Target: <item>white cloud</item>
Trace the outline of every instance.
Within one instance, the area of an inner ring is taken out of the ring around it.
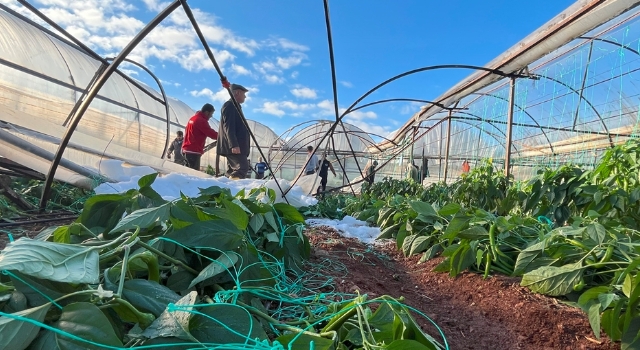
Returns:
[[[416,102],[410,102],[410,103],[403,106],[400,110],[400,114],[406,115],[411,114],[413,114],[420,110],[423,105],[424,107],[424,103]]]
[[[292,79],[296,79],[299,75],[299,72],[297,71],[295,71],[291,73],[291,77]]]
[[[285,81],[283,77],[273,74],[267,74],[269,75],[265,75],[264,77],[267,82],[271,84],[280,84],[284,82]]]
[[[263,103],[262,107],[254,109],[254,111],[277,116],[280,117],[284,116],[286,114],[293,116],[301,116],[303,112],[305,112],[317,108],[317,105],[313,104],[300,104],[290,101],[268,101]]]
[[[307,46],[299,44],[284,38],[273,38],[264,42],[264,45],[270,47],[274,48],[278,48],[291,51],[308,51],[309,49]]]
[[[170,3],[171,2],[162,2],[158,0],[142,0],[145,4],[149,10],[156,11],[160,11],[167,7]]]
[[[234,63],[234,64],[231,65],[231,68],[234,73],[238,75],[251,75],[251,71],[244,67],[240,65],[238,65]]]
[[[352,86],[354,85],[350,82],[346,81],[339,81],[340,84],[348,88],[354,87]]]
[[[291,93],[295,96],[299,98],[314,99],[318,98],[317,97],[317,92],[313,89],[306,87],[301,87],[301,86],[290,90]]]
[[[292,67],[296,66],[302,63],[303,59],[305,59],[307,56],[301,53],[294,53],[293,55],[285,58],[281,57],[277,57],[276,61],[278,66],[283,69],[288,69]]]
[[[230,97],[228,92],[226,89],[222,88],[215,93],[208,88],[204,88],[198,91],[196,90],[190,91],[190,94],[195,97],[206,97],[213,102],[217,102],[221,104],[227,101]]]
[[[375,112],[369,111],[364,111],[358,110],[350,113],[344,118],[348,118],[352,120],[359,120],[359,121],[367,119],[377,119],[377,115]],[[347,109],[341,108],[339,113],[344,113]]]

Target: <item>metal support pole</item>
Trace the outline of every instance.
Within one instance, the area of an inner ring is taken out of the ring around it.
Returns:
[[[586,83],[586,81],[588,76],[588,72],[591,61],[592,54],[594,43],[595,42],[591,41],[590,44],[587,61],[584,72],[580,90],[579,91],[579,100],[577,104],[574,118],[573,123],[572,129],[575,130],[579,114],[580,105],[583,99],[583,94]]]
[[[180,6],[180,0],[175,0],[160,13],[140,31],[112,62],[88,90],[85,98],[77,102],[79,105],[75,112],[71,122],[64,134],[46,178],[39,206],[40,210],[44,210],[49,199],[50,189],[57,169],[65,149],[82,117],[100,90],[126,57],[159,23],[171,14],[174,10]]]
[[[446,185],[448,173],[448,166],[450,150],[451,131],[452,125],[452,120],[451,116],[452,114],[452,110],[449,110],[447,120],[448,120],[447,135],[447,140],[445,152],[444,176],[444,181]]]
[[[509,104],[508,114],[507,119],[507,129],[505,149],[505,165],[504,163],[505,170],[505,174],[508,180],[511,173],[511,168],[510,170],[511,162],[512,134],[513,115],[514,109],[515,97],[516,77],[511,76],[510,79]]]

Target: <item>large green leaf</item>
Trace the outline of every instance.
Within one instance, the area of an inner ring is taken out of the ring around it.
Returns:
[[[204,281],[217,275],[224,272],[226,273],[230,273],[229,270],[237,263],[238,259],[237,253],[229,251],[222,254],[219,258],[212,262],[200,272],[200,273],[190,284],[188,288],[192,288],[194,286],[198,283]]]
[[[52,232],[53,238],[54,243],[64,243],[66,244],[71,243],[71,235],[87,235],[91,236],[96,237],[92,232],[83,225],[78,223],[71,223],[73,224],[58,227]]]
[[[239,230],[245,230],[249,222],[249,218],[247,213],[238,205],[232,202],[225,200],[222,201],[224,208],[204,208],[203,211],[208,214],[213,215],[218,218],[228,220],[234,224]]]
[[[171,203],[169,202],[158,207],[142,209],[137,210],[123,218],[109,233],[110,234],[135,229],[138,227],[145,229],[154,226],[157,221],[162,222],[168,219],[169,217],[171,207]]]
[[[521,251],[516,260],[514,271],[514,275],[519,275],[525,272],[527,268],[535,259],[539,258],[543,254],[546,247],[546,241],[543,241],[532,245]]]
[[[310,350],[310,344],[313,340],[314,347],[312,347],[316,350],[330,350],[334,349],[334,341],[326,338],[317,337],[305,334],[296,334],[294,333],[283,335],[275,339],[286,349],[291,350]]]
[[[117,336],[109,321],[99,308],[92,303],[84,302],[80,302],[67,305],[63,308],[60,318],[56,324],[56,328],[88,341],[95,343],[116,347],[122,347],[123,345],[121,341]],[[91,349],[102,350],[104,347],[91,344],[91,343],[69,338],[56,333],[57,342],[61,350]]]
[[[56,341],[56,333],[50,330],[42,329],[37,335],[35,340],[29,345],[28,350],[61,350]]]
[[[294,207],[288,204],[284,203],[275,203],[273,206],[276,210],[284,219],[288,220],[292,223],[303,223],[305,222],[304,218],[300,212]]]
[[[141,335],[150,339],[161,337],[174,337],[188,341],[197,341],[189,332],[189,321],[192,315],[193,305],[195,305],[197,297],[197,292],[193,291],[186,295],[175,303],[175,309],[172,310],[166,309]]]
[[[14,242],[9,243],[0,255],[0,270],[18,271],[24,274],[38,278],[77,284],[82,283],[97,283],[99,274],[99,255],[97,249],[75,245],[54,243],[45,241],[33,240],[26,238],[22,238]]]
[[[264,215],[260,213],[257,213],[252,216],[249,222],[249,226],[250,226],[254,233],[258,233],[264,224],[265,222]]]
[[[181,229],[177,230],[166,236],[166,237],[174,240],[182,244],[192,247],[213,247],[223,251],[233,250],[237,248],[244,237],[243,233],[232,223],[227,220],[222,219],[220,220],[214,220],[198,222]]]
[[[467,216],[456,216],[451,220],[444,233],[441,237],[442,240],[448,239],[450,244],[454,240],[458,234],[458,233],[467,228],[468,228],[471,217]]]
[[[429,347],[417,341],[409,339],[403,339],[399,340],[395,340],[387,346],[382,349],[388,350],[430,350],[437,349],[434,347]]]
[[[27,297],[29,307],[34,307],[42,305],[68,294],[82,290],[85,285],[74,285],[67,283],[53,281],[31,277],[17,272],[15,272],[11,278],[12,283],[17,290],[23,293]],[[72,301],[78,301],[86,299],[86,296],[79,296],[75,297],[66,298],[58,303],[63,305]]]
[[[119,194],[102,194],[89,197],[85,203],[81,214],[77,221],[81,223],[90,229],[98,227],[102,229],[105,233],[109,231],[119,222],[129,205],[130,196]]]
[[[479,225],[477,225],[461,231],[458,233],[458,237],[462,239],[477,240],[483,239],[487,239],[489,238],[489,234],[487,230],[483,227]]]
[[[124,281],[123,298],[128,301],[134,306],[142,311],[149,312],[158,317],[166,308],[169,303],[174,303],[180,299],[179,295],[178,295],[170,289],[153,281],[138,279]]]
[[[410,204],[411,208],[417,212],[417,213],[422,215],[426,217],[438,217],[438,212],[437,214],[435,210],[429,203],[418,201],[411,201]]]
[[[412,256],[419,253],[424,251],[430,247],[431,238],[427,236],[420,236],[414,235],[406,238],[403,244],[403,251],[406,256]]]
[[[587,226],[586,231],[590,238],[594,241],[599,244],[603,243],[606,237],[606,228],[602,225],[598,223],[593,223]]]
[[[225,304],[213,304],[210,306],[204,307],[197,310],[201,313],[193,315],[189,323],[189,332],[199,341],[203,343],[225,344],[240,343],[244,343],[247,338],[264,340],[268,338],[259,321],[257,320],[245,309],[235,305]]]
[[[190,272],[183,270],[179,271],[171,274],[167,281],[167,287],[172,290],[176,292],[180,292],[189,289],[191,282],[196,276]]]
[[[138,181],[138,186],[141,188],[148,187],[153,184],[153,183],[156,179],[158,175],[158,173],[157,172],[142,176]]]
[[[578,284],[582,276],[584,268],[578,263],[565,265],[560,267],[550,266],[542,267],[527,273],[523,275],[521,285],[529,288],[534,292],[554,296],[558,296],[565,295],[571,292],[574,285]]]
[[[438,213],[439,215],[444,216],[454,215],[460,211],[461,210],[461,206],[459,204],[455,203],[448,203],[439,210]]]
[[[34,340],[38,333],[40,327],[31,323],[5,316],[6,317],[0,317],[0,349],[23,350]],[[38,322],[43,322],[51,304],[49,303],[38,307],[17,312],[12,314],[14,316],[18,316],[34,320]]]
[[[587,313],[590,324],[596,338],[600,339],[601,320],[600,316],[601,304],[599,303],[592,303],[588,309]]]

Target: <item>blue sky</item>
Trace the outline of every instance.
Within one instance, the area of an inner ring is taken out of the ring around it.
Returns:
[[[377,0],[334,0],[329,2],[338,85],[339,107],[345,108],[374,86],[399,73],[424,66],[446,64],[484,65],[572,4],[571,0],[539,0],[535,2],[507,0],[403,0],[394,2]],[[229,80],[251,88],[244,109],[246,117],[270,126],[278,135],[295,124],[313,119],[334,119],[331,74],[322,0],[235,1],[190,0],[189,4],[193,8],[206,36]],[[135,50],[131,57],[145,64],[164,82],[167,93],[196,109],[209,101],[219,109],[228,96],[222,89],[218,77],[188,23],[182,9],[178,9]],[[109,55],[118,53],[136,33],[167,4],[160,0],[127,1],[123,0],[31,0],[33,4],[99,53]],[[363,102],[392,98],[412,98],[432,100],[472,72],[468,70],[441,70],[421,73],[393,82]],[[396,102],[375,106],[350,115],[346,120],[369,132],[385,135],[396,129],[420,108],[420,104]],[[154,86],[153,81],[142,72],[125,67],[135,78]],[[21,12],[26,13],[15,0],[0,0]]]

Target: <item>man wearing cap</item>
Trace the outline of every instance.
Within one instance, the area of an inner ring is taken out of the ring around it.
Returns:
[[[204,152],[204,146],[207,137],[217,140],[219,133],[212,129],[208,122],[214,113],[215,109],[211,104],[207,103],[193,116],[189,120],[186,126],[184,140],[182,144],[182,152],[185,158],[187,166],[196,170],[200,170],[200,161],[201,157]]]
[[[377,167],[378,163],[375,159],[373,162],[368,164],[366,168],[364,169],[365,177],[365,181],[370,185],[372,185],[374,181],[375,177],[376,165]]]
[[[226,173],[229,178],[234,179],[244,179],[249,171],[249,165],[247,160],[250,152],[250,138],[249,133],[244,124],[240,113],[234,105],[231,99],[224,103],[221,111],[220,128],[220,134],[218,139],[217,148],[218,155],[225,156],[227,160],[228,169]],[[231,84],[231,90],[234,97],[238,104],[244,103],[248,89],[238,84]]]

